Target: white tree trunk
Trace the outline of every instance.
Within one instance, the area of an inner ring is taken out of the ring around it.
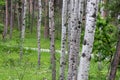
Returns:
[[[70,23],[72,27],[71,28],[71,37],[70,46],[69,63],[68,76],[68,80],[77,80],[77,72],[78,60],[77,62],[78,58],[79,50],[79,46],[78,46],[80,42],[79,43],[80,38],[79,40],[80,36],[79,38],[80,34],[81,27],[80,24],[81,20],[79,23],[80,18],[79,20],[80,17],[78,17],[80,16],[79,11],[80,13],[78,6],[79,8],[79,0],[71,0],[71,8],[72,6],[71,10],[72,8],[71,13],[71,23]],[[77,15],[79,14],[79,16]]]
[[[96,0],[87,0],[87,5],[86,18],[86,22],[85,33],[83,45],[81,58],[80,59],[80,64],[79,69],[78,76],[77,80],[88,80],[88,74],[90,63],[91,56],[90,55],[92,52],[93,45],[94,39],[95,28],[96,26],[95,27],[96,23],[96,10],[97,12]]]
[[[40,34],[41,22],[42,10],[41,0],[38,0],[38,15],[39,13],[38,18],[37,31],[38,44],[38,67],[40,67]]]
[[[74,79],[75,80],[77,80],[78,67],[79,63],[79,59],[80,45],[80,41],[81,33],[82,25],[83,11],[84,0],[79,0],[78,2],[79,4],[78,5],[79,9],[77,11],[77,6],[76,9],[76,13],[78,11],[78,13],[76,17],[77,17],[77,24],[76,22],[77,29],[77,33],[76,37],[77,35],[76,42],[76,60],[75,65],[76,63],[75,71],[75,75],[76,75]]]
[[[62,14],[62,32],[61,36],[62,34],[61,41],[61,52],[60,65],[60,80],[64,80],[65,78],[64,74],[65,76],[65,66],[66,62],[65,59],[66,45],[66,34],[67,20],[67,0],[63,0]]]
[[[69,22],[70,28],[70,37],[69,35],[70,38],[70,51],[68,57],[69,55],[69,64],[68,71],[68,75],[67,79],[70,80],[72,80],[72,74],[73,76],[72,72],[73,68],[72,70],[73,65],[74,64],[72,64],[74,59],[72,59],[73,55],[71,51],[72,50],[73,51],[75,50],[71,49],[73,47],[72,45],[76,45],[72,43],[73,39],[72,41],[72,33],[75,33],[73,31],[73,27],[72,22],[74,22],[74,16],[73,18],[74,14],[74,0],[70,0],[71,7],[69,8],[71,8],[70,13],[70,24]],[[69,29],[69,26],[68,27]],[[72,46],[72,47],[71,47],[71,46]]]
[[[68,41],[67,39],[68,45],[67,49],[68,53],[68,61],[69,59],[70,48],[70,44],[71,34],[71,9],[72,11],[71,6],[71,0],[68,0],[67,11],[67,15],[68,21],[67,20],[68,25],[67,34]],[[69,64],[69,63],[68,62],[68,64]]]
[[[69,6],[68,7],[69,11],[68,9],[69,13],[68,11],[69,18],[68,27],[69,31],[68,29],[69,33],[68,31],[68,39],[69,45],[67,45],[74,48],[71,49],[70,47],[70,54],[69,59],[69,63],[68,78],[69,76],[68,80],[77,80],[77,75],[78,69],[77,71],[78,63],[79,50],[80,52],[79,48],[80,50],[80,42],[81,28],[83,14],[83,10],[84,0],[74,0],[72,3],[71,1],[72,7],[71,5]],[[74,59],[74,61],[70,61],[72,59]],[[72,45],[69,44],[72,43]],[[74,7],[74,11],[73,9]]]
[[[55,29],[54,25],[55,27],[54,20],[54,0],[49,0],[49,23],[50,37],[50,48],[51,58],[52,72],[52,80],[56,80],[56,66],[55,53],[55,38],[54,40],[55,36],[54,33],[55,35]]]
[[[24,0],[23,3],[24,4],[22,17],[22,24],[21,37],[21,42],[20,46],[21,44],[20,57],[20,61],[22,58],[23,50],[23,46],[25,34],[25,24],[26,14],[27,6],[27,2],[28,1]]]
[[[80,48],[80,38],[81,34],[82,24],[83,13],[84,9],[83,11],[84,4],[84,0],[80,0],[79,3],[78,18],[78,22],[77,25],[78,29],[77,34],[77,40],[76,38],[77,48],[78,48],[76,52],[79,54],[76,56],[79,56]],[[79,63],[79,59],[77,58],[78,63],[77,61],[78,65]]]

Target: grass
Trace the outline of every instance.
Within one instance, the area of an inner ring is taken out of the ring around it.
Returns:
[[[19,58],[19,32],[15,30],[14,29],[13,35],[13,39],[11,40],[9,39],[5,41],[2,41],[2,38],[0,37],[1,38],[0,43],[0,80],[52,80],[51,77],[51,66],[50,57],[50,53],[41,52],[41,64],[40,69],[38,69],[37,64],[37,51],[28,50],[24,50],[23,59],[20,63]],[[107,73],[108,71],[108,67],[110,65],[105,62],[107,61],[102,61],[102,69],[100,70],[98,70],[98,63],[96,62],[92,59],[91,62],[89,76],[89,80],[106,80]],[[24,42],[24,46],[27,47],[33,48],[37,48],[37,38],[35,30],[32,34],[27,30],[26,33]],[[41,48],[49,49],[50,44],[50,40],[48,39],[44,39],[43,37],[43,33],[42,31],[41,38]],[[59,66],[60,66],[59,62],[60,58],[60,54],[56,54],[57,74],[57,80],[59,79]],[[57,50],[58,48],[60,51],[60,39],[56,39],[55,45]],[[120,72],[118,68],[117,77],[116,75],[116,80],[120,80],[119,79]],[[66,74],[65,74],[67,77],[67,70],[66,68]]]
[[[1,50],[0,55],[0,80],[44,80],[44,79],[48,80],[52,80],[51,77],[51,68],[50,55],[51,54],[42,52],[41,55],[41,65],[40,69],[38,69],[37,64],[37,53],[36,51],[28,50],[24,50],[24,53],[22,62],[19,61],[19,52],[16,52],[19,50],[16,50],[17,48],[16,49],[12,47],[13,48],[7,47],[6,47],[2,45],[1,47],[0,45],[0,52]],[[103,61],[102,63],[102,67],[101,71],[98,70],[98,66],[97,62],[95,62],[92,58],[91,62],[89,76],[89,80],[106,80],[106,77],[108,64],[106,64],[106,61]],[[58,54],[56,54],[57,72],[57,78],[56,80],[60,79],[59,78],[59,68],[60,64],[59,66],[60,55]],[[119,80],[119,74],[120,76],[119,70],[117,74],[116,80]],[[66,69],[66,73],[67,75],[67,71]]]
[[[37,48],[37,39],[36,30],[31,34],[32,33],[28,32],[28,29],[25,34],[24,46],[27,47],[33,48]],[[0,44],[15,46],[19,44],[18,43],[20,38],[20,33],[18,31],[14,30],[13,33],[13,39],[11,40],[9,39],[7,40],[3,43]],[[44,36],[43,34],[42,36],[43,32],[42,30],[41,38],[40,42],[41,40],[41,48],[45,49],[48,48],[48,50],[50,46],[50,42],[49,38],[45,39]],[[56,39],[55,42],[55,47],[56,49],[60,49],[60,48],[61,44],[60,46],[61,42],[60,39]],[[2,41],[2,36],[0,41],[1,43]],[[42,28],[43,30],[43,27]],[[1,36],[1,35],[0,34],[0,36]],[[9,35],[8,36],[9,38]]]
[[[23,59],[21,63],[19,60],[19,54],[15,52],[17,51],[10,50],[13,48],[7,48],[4,50],[3,51],[2,47],[4,48],[4,46],[2,46],[0,48],[1,53],[0,51],[0,80],[45,80],[43,79],[51,80],[51,69],[50,54],[48,53],[41,53],[41,65],[40,69],[38,69],[37,64],[37,52],[35,51],[25,50],[24,53]],[[57,60],[56,59],[57,65],[57,74],[58,76],[59,66],[58,68],[59,64],[59,54],[56,54]]]

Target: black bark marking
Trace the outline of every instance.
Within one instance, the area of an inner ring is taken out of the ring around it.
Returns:
[[[60,65],[61,68],[63,65]]]
[[[90,2],[90,0],[86,0],[89,2]]]
[[[96,26],[91,26],[94,28]]]
[[[65,23],[64,26],[67,26],[67,23]]]
[[[80,25],[77,27],[80,28]]]
[[[74,58],[71,58],[71,60],[74,60]]]
[[[95,11],[98,9],[94,8]]]
[[[76,40],[73,41],[76,43]]]
[[[66,42],[63,42],[63,46],[65,43]]]
[[[79,12],[82,14],[82,11]]]
[[[73,63],[75,63],[75,60],[73,60]]]
[[[51,46],[54,47],[54,45]]]
[[[95,18],[96,16],[96,14],[95,11],[91,17]]]
[[[89,45],[89,43],[86,44]]]
[[[75,27],[74,30],[77,30],[77,27]]]
[[[73,23],[74,23],[74,21],[70,21]]]
[[[81,21],[78,21],[78,24],[81,24]]]
[[[88,31],[88,33],[93,33],[93,31]]]
[[[84,52],[82,55],[83,59],[86,55]]]
[[[92,2],[91,4],[94,6],[95,6],[95,3]]]
[[[63,65],[66,65],[66,63],[64,62],[60,63]]]
[[[83,45],[86,45],[87,42],[88,41],[84,40]]]
[[[91,55],[88,60],[90,61],[91,59]]]
[[[62,48],[65,48],[63,45]],[[63,51],[62,50],[62,52],[63,52]]]

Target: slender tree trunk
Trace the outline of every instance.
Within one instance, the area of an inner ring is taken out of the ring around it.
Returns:
[[[118,65],[120,61],[120,38],[119,36],[119,40],[117,45],[116,52],[112,61],[111,64],[110,74],[109,75],[108,80],[115,80],[115,78],[117,70]]]
[[[95,27],[96,23],[96,15],[97,7],[96,0],[87,0],[87,4],[86,17],[86,22],[85,33],[83,45],[82,50],[82,56],[81,54],[79,69],[78,76],[77,80],[88,80],[88,74],[90,63],[91,55],[93,46],[94,38],[95,29],[96,25]]]
[[[33,4],[34,0],[30,0],[30,14],[32,14],[33,8]]]
[[[67,50],[68,52],[68,61],[69,59],[70,47],[71,35],[71,10],[72,12],[71,5],[71,0],[68,0],[67,11],[68,19],[67,23],[68,22],[67,34],[68,42],[67,40],[68,44]],[[68,63],[69,65],[69,62]]]
[[[22,5],[22,1],[20,0],[18,3],[18,8],[17,12],[18,22],[18,28],[21,32],[22,26],[22,8],[23,10]]]
[[[15,22],[16,18],[16,13],[17,5],[17,1],[15,0],[13,6],[14,4],[13,9],[13,20],[12,18],[13,23],[13,27],[14,27],[16,20]]]
[[[19,3],[18,1],[17,8],[17,29],[20,30],[20,16],[19,18],[20,12],[19,7]]]
[[[21,42],[20,46],[21,44],[20,51],[20,60],[22,60],[23,50],[23,46],[25,35],[25,26],[26,22],[25,24],[26,15],[27,5],[27,1],[25,0],[23,0],[23,10],[22,14],[23,12],[22,17],[22,24],[21,37]]]
[[[30,0],[28,2],[28,13],[29,11],[28,16],[28,22],[29,26],[28,27],[30,30],[31,32],[31,21],[30,17],[31,19],[30,7],[31,5]]]
[[[71,31],[71,35],[70,48],[70,52],[69,56],[70,54],[69,59],[69,63],[68,76],[68,80],[77,80],[77,59],[79,51],[80,50],[76,50],[78,49],[77,46],[78,43],[77,42],[76,44],[77,40],[78,35],[77,37],[78,32],[77,34],[78,30],[78,13],[79,9],[78,11],[79,4],[79,0],[71,0],[72,11],[71,14],[72,15],[71,18],[71,27],[72,25]],[[80,26],[79,27],[80,29]]]
[[[104,2],[105,1],[101,0],[102,7],[100,8],[100,12],[102,17],[105,17],[104,6],[103,7]]]
[[[75,7],[75,11],[73,12],[77,13],[79,13],[75,15],[76,23],[75,23],[77,30],[76,32],[75,30],[76,34],[76,48],[75,52],[76,50],[75,55],[75,60],[73,68],[74,72],[73,71],[74,77],[73,75],[73,80],[77,80],[77,76],[79,63],[79,59],[80,45],[80,40],[82,25],[83,9],[84,1],[85,0],[77,0],[79,1],[76,0],[75,3],[76,4]]]
[[[67,4],[68,0],[63,0],[63,4],[62,13],[62,32],[61,36],[62,34],[61,41],[61,52],[60,65],[60,80],[65,80],[65,75],[64,77],[65,73],[65,66],[66,62],[65,59],[66,45],[66,35],[67,21]]]
[[[107,1],[105,0],[101,0],[102,8],[101,6],[100,10],[101,15],[104,19],[107,15],[105,9],[105,5]]]
[[[83,21],[82,20],[84,11],[83,7],[84,9],[84,0],[80,0],[79,3],[78,17],[78,21],[77,26],[78,29],[77,34],[78,32],[77,36],[78,36],[76,40],[77,46],[78,50],[77,48],[78,52],[77,50],[78,56],[77,54],[78,58],[77,56],[77,62],[79,66],[79,59],[80,45],[80,39],[82,27],[82,23]]]
[[[10,23],[10,40],[12,37],[13,25],[13,6],[12,8],[13,4],[13,1],[11,0],[11,10]]]
[[[5,25],[5,15],[6,17],[5,12],[5,8],[4,6],[3,15],[3,19],[2,20]]]
[[[8,28],[8,0],[6,0],[6,17],[4,29],[3,35],[3,39],[6,39],[7,34],[8,30],[7,32]]]
[[[45,8],[45,24],[44,28],[45,26],[44,31],[44,38],[48,38],[49,36],[49,31],[48,18],[48,0],[45,0],[45,5],[46,3]]]
[[[40,67],[40,34],[41,22],[42,10],[41,0],[38,0],[38,8],[39,14],[38,12],[39,16],[38,14],[38,20],[37,31],[38,43],[38,67]]]
[[[55,53],[55,30],[54,17],[54,0],[49,0],[49,27],[50,31],[49,29],[50,33],[50,48],[51,58],[52,72],[52,80],[56,80],[56,66]]]
[[[31,34],[33,32],[34,20],[34,14],[35,10],[34,6],[35,8],[35,4],[34,0],[33,0],[32,5],[33,9],[32,7],[33,10],[32,13],[32,17],[31,30]]]

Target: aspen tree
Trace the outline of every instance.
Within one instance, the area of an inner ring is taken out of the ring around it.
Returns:
[[[67,39],[68,45],[67,49],[68,53],[68,61],[69,59],[70,48],[70,44],[71,34],[71,0],[67,0],[69,1],[66,3],[68,3],[67,8],[67,15],[68,19],[67,24],[68,24],[67,33],[67,37],[68,41]],[[69,64],[69,63],[68,62],[68,64]]]
[[[55,53],[55,30],[54,17],[54,0],[49,0],[49,24],[50,38],[50,48],[51,58],[52,72],[52,80],[56,80],[56,66]]]
[[[78,76],[77,80],[88,80],[88,74],[90,63],[91,55],[93,46],[94,38],[95,29],[96,25],[95,27],[96,23],[96,16],[97,6],[96,2],[98,1],[94,0],[87,0],[87,4],[86,17],[86,18],[85,33],[83,45],[82,50],[82,56],[81,54],[79,69]]]
[[[77,61],[76,61],[78,56],[77,56],[79,52],[76,51],[78,51],[77,48],[78,50],[76,40],[78,36],[77,37],[78,26],[77,22],[78,24],[78,8],[79,0],[71,0],[71,8],[72,6],[71,15],[71,37],[70,46],[69,61],[68,76],[68,80],[76,80],[77,79],[76,75],[77,77]]]
[[[65,75],[64,77],[65,73],[65,66],[66,62],[65,59],[66,45],[66,35],[67,21],[67,1],[69,0],[63,0],[62,14],[62,32],[61,36],[62,34],[61,41],[61,52],[60,65],[60,80],[64,80],[65,79]]]
[[[37,33],[38,45],[38,67],[40,67],[40,34],[41,22],[42,10],[41,0],[38,0],[38,20],[37,29]]]
[[[25,24],[26,15],[27,5],[27,1],[25,0],[23,0],[23,9],[22,20],[22,24],[21,37],[21,42],[20,46],[21,44],[20,51],[20,60],[22,60],[23,50],[23,46],[25,35],[25,26],[26,22]]]
[[[12,34],[13,26],[13,1],[11,0],[11,9],[10,16],[11,14],[10,19],[10,40],[12,38]]]

